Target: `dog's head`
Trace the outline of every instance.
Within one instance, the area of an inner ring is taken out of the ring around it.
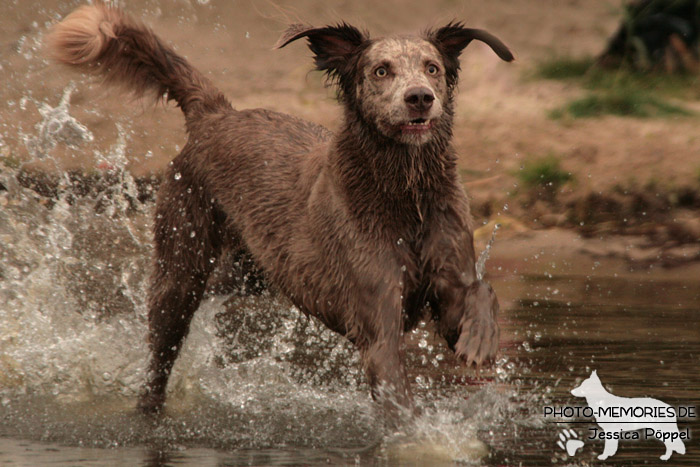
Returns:
[[[577,397],[585,397],[595,395],[600,393],[603,388],[602,384],[598,376],[596,371],[594,370],[589,378],[585,379],[579,386],[571,390],[571,394]]]
[[[428,31],[422,36],[398,36],[370,40],[368,35],[347,24],[317,28],[298,24],[290,26],[275,46],[280,48],[299,38],[307,38],[318,69],[324,71],[338,83],[341,99],[351,110],[359,113],[363,120],[373,124],[383,135],[404,144],[421,145],[431,140],[441,120],[451,113],[452,92],[457,83],[459,68],[459,54],[473,39],[487,43],[502,60],[511,61],[513,56],[507,47],[497,38],[483,30],[466,28],[460,23],[451,23],[444,27]]]

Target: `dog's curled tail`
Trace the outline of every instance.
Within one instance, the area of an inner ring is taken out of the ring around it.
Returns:
[[[47,39],[50,55],[57,61],[91,73],[102,75],[107,83],[114,84],[127,88],[139,96],[153,92],[156,97],[176,101],[187,117],[204,112],[213,112],[222,107],[230,107],[230,104],[211,82],[172,49],[161,41],[150,29],[118,9],[101,4],[80,6],[62,21],[54,26]]]

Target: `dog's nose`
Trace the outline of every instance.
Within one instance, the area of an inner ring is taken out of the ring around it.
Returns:
[[[435,99],[433,92],[429,89],[425,87],[415,87],[406,91],[404,97],[404,101],[411,110],[418,112],[424,112],[430,109]]]

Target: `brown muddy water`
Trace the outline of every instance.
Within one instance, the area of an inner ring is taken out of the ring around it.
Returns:
[[[595,369],[609,391],[624,397],[654,397],[675,406],[700,406],[700,280],[666,273],[629,276],[607,275],[599,264],[587,271],[551,258],[536,272],[523,273],[492,258],[487,274],[502,301],[503,350],[495,366],[477,375],[460,367],[426,324],[407,336],[410,373],[423,415],[398,432],[388,432],[370,398],[356,352],[345,341],[299,313],[284,300],[269,295],[254,299],[211,293],[201,307],[171,381],[168,411],[163,418],[150,421],[133,410],[146,367],[145,278],[149,267],[152,200],[138,201],[138,187],[129,173],[118,168],[123,146],[115,145],[108,181],[91,190],[79,188],[67,174],[57,182],[52,199],[21,185],[16,170],[5,167],[0,175],[0,304],[0,465],[304,465],[336,464],[423,465],[462,463],[497,465],[593,464],[604,442],[588,439],[591,419],[545,417],[546,406],[586,406],[569,392]],[[607,462],[626,465],[659,464],[664,444],[653,440],[621,442],[617,454]],[[575,430],[585,444],[572,458],[556,444],[564,427]],[[674,454],[667,465],[699,465],[700,457],[697,440],[686,441],[686,455]],[[697,438],[697,419],[683,419],[678,424]],[[544,252],[532,251],[521,264],[539,257]]]

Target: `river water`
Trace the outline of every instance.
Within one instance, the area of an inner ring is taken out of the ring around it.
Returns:
[[[57,177],[48,196],[30,188],[16,169],[2,168],[0,199],[0,464],[31,465],[167,465],[410,464],[470,463],[539,465],[593,462],[604,442],[588,439],[590,424],[544,417],[545,406],[586,405],[568,392],[595,369],[610,392],[627,397],[653,397],[674,405],[699,405],[700,371],[700,281],[670,274],[623,277],[575,270],[575,265],[558,276],[555,261],[544,271],[523,273],[493,264],[490,278],[502,302],[503,350],[496,364],[477,375],[460,367],[426,323],[407,337],[410,374],[423,415],[398,432],[387,432],[369,396],[356,351],[344,341],[276,296],[243,297],[210,293],[201,306],[171,380],[168,413],[157,421],[141,417],[134,408],[147,360],[145,291],[151,247],[150,232],[153,201],[120,166],[124,142],[109,153],[110,167],[93,186],[65,172]],[[630,464],[656,463],[665,449],[659,440],[621,442],[614,461]],[[555,443],[564,427],[573,428],[584,441],[584,448],[571,458]],[[674,454],[671,465],[697,465],[700,461],[697,441],[690,440],[685,455]],[[695,428],[694,420],[681,420],[678,427]]]

